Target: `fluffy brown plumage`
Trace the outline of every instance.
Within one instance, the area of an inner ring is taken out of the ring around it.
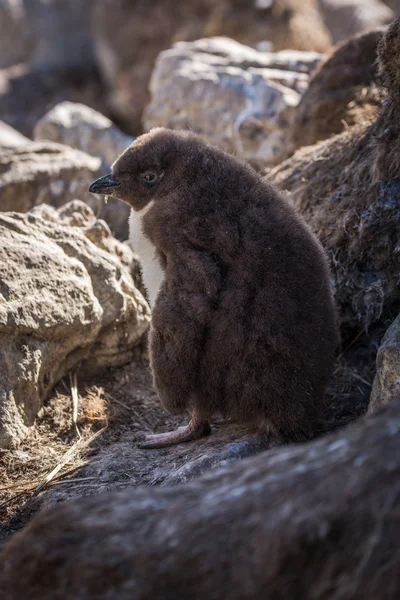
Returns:
[[[328,267],[320,244],[297,213],[273,187],[264,182],[252,168],[191,134],[155,129],[136,140],[114,163],[111,175],[92,183],[91,191],[111,194],[124,201],[142,215],[142,234],[154,245],[163,277],[153,308],[150,338],[150,358],[155,386],[166,409],[173,413],[191,412],[190,426],[172,433],[148,436],[143,447],[158,447],[190,439],[209,432],[209,420],[216,414],[265,429],[270,428],[285,439],[307,439],[316,426],[326,383],[331,373],[338,336]]]

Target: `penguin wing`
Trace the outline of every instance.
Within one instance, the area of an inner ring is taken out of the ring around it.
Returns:
[[[165,277],[153,310],[150,337],[150,359],[155,385],[161,400],[166,409],[173,413],[181,413],[190,408],[190,402],[198,387],[199,363],[204,346],[208,327],[223,283],[221,267],[215,257],[202,250],[191,250],[185,252],[181,259],[167,259]]]

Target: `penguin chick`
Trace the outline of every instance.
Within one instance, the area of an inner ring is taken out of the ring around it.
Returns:
[[[235,421],[274,431],[285,440],[309,439],[316,427],[326,385],[332,370],[338,335],[329,271],[322,247],[292,206],[248,165],[203,141],[197,135],[158,128],[137,138],[112,166],[112,173],[91,184],[90,191],[114,196],[131,205],[132,242],[144,260],[143,273],[153,307],[150,334],[150,362],[155,386],[165,408],[174,414],[191,413],[189,425],[172,432],[147,436],[140,447],[155,448],[190,440],[210,432],[209,420],[217,414]]]

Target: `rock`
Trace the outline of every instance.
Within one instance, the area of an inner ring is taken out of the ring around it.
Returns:
[[[132,349],[139,342],[149,323],[148,306],[134,285],[130,272],[133,256],[128,247],[113,240],[105,223],[97,220],[89,207],[83,203],[75,201],[57,210],[48,206],[39,207],[28,213],[0,213],[0,372],[0,447],[7,447],[18,442],[32,424],[39,409],[57,381],[81,363],[83,372],[90,372],[123,364],[132,358]]]
[[[55,0],[48,0],[44,3],[40,0],[25,0],[27,22],[34,37],[34,50],[30,60],[34,67],[42,69],[55,68],[63,68],[79,66],[91,66],[95,63],[92,38],[90,31],[89,17],[92,0],[69,0],[62,2]]]
[[[89,437],[86,405],[92,405],[94,395],[107,412],[108,428],[86,451],[82,450],[70,463],[76,468],[69,483],[61,473],[62,481],[42,491],[40,495],[25,502],[14,516],[9,508],[15,501],[14,492],[5,490],[0,513],[0,543],[31,519],[33,514],[49,506],[84,496],[146,485],[178,484],[194,480],[213,469],[256,454],[280,444],[275,438],[259,434],[250,428],[215,419],[212,423],[212,434],[192,443],[177,445],[166,450],[143,451],[137,447],[137,442],[147,433],[173,430],[187,423],[187,416],[172,416],[164,410],[153,385],[147,361],[134,361],[119,369],[86,377],[81,368],[78,373],[79,391],[78,427]],[[319,436],[343,426],[366,412],[374,373],[373,367],[364,360],[360,366],[354,359],[354,352],[350,363],[347,357],[348,352],[343,352],[326,393],[318,432]],[[71,429],[71,399],[62,386],[58,387],[45,404],[28,437],[24,438],[23,447],[31,457],[31,466],[37,460],[36,472],[31,470],[31,480],[42,476],[44,466],[41,456],[43,447],[55,450],[46,470],[50,472],[74,441]],[[17,450],[8,452],[7,465],[22,465]],[[60,448],[54,437],[54,430],[65,444]],[[136,351],[139,357],[142,352],[142,343]],[[10,467],[5,472],[14,480]],[[97,425],[96,421],[88,424]]]
[[[4,148],[15,148],[19,146],[25,145],[31,141],[21,134],[19,132],[2,121],[0,121],[0,150]]]
[[[25,212],[38,204],[47,203],[57,207],[77,197],[89,197],[87,190],[89,183],[98,174],[101,160],[63,145],[47,142],[30,142],[15,148],[0,148],[0,210]]]
[[[89,16],[91,0],[65,0],[61,2],[54,0],[0,0],[0,68],[8,67],[20,62],[28,62],[35,68],[39,69],[72,67],[79,65],[94,65],[93,47],[89,24]]]
[[[133,140],[133,138],[124,134],[104,115],[85,105],[66,101],[57,105],[39,120],[35,127],[33,136],[35,140],[48,140],[65,144],[94,156],[98,157],[102,160],[101,174],[110,173],[110,166],[121,152],[122,153]],[[128,238],[128,222],[130,209],[127,205],[111,197],[105,203],[103,197],[97,196],[96,215],[105,220],[109,225],[113,234],[119,239],[123,240]]]
[[[379,66],[384,84],[388,89],[388,95],[373,125],[355,125],[348,131],[314,146],[310,146],[297,151],[294,156],[269,172],[268,179],[283,190],[288,191],[293,202],[318,236],[329,255],[336,286],[336,300],[340,311],[343,337],[354,335],[384,325],[391,316],[399,313],[398,288],[400,282],[399,239],[398,235],[400,186],[399,172],[400,138],[397,125],[400,112],[400,74],[398,58],[400,51],[400,20],[396,20],[383,36],[378,48]]]
[[[188,42],[179,42],[171,49],[161,53],[157,61],[152,77],[150,87],[152,98],[144,113],[144,127],[163,126],[175,129],[189,129],[203,136],[206,140],[242,157],[257,166],[273,163],[282,151],[286,131],[302,92],[306,89],[310,72],[318,63],[321,57],[317,54],[288,51],[280,53],[261,53],[227,38],[212,38]]]
[[[400,15],[400,0],[383,0],[383,3],[393,10],[394,12],[397,16]]]
[[[317,0],[303,0],[299,4],[298,0],[255,0],[251,2],[244,0],[222,0],[217,3],[213,2],[205,34],[207,36],[223,35],[236,40],[242,43],[256,47],[260,43],[264,45],[267,41],[270,45],[269,50],[279,51],[290,48],[295,50],[324,52],[330,47],[332,43],[328,28],[324,24],[317,8]]]
[[[117,440],[111,445],[102,449],[86,466],[80,469],[78,477],[84,480],[96,480],[98,488],[88,493],[95,493],[126,488],[135,488],[139,485],[175,485],[195,480],[209,471],[255,455],[266,449],[279,445],[278,440],[270,440],[266,436],[249,431],[242,427],[226,424],[215,424],[211,435],[191,444],[178,445],[170,448],[168,452],[159,450],[149,453],[135,447],[141,435],[137,430],[135,436],[124,431],[120,433]],[[77,482],[76,487],[68,486],[49,489],[40,495],[30,506],[31,514],[53,505],[88,494],[87,490]],[[133,404],[135,411],[135,423],[137,419],[137,414],[142,408],[144,414],[147,408],[153,418],[153,408],[155,412],[157,425],[165,417],[156,397],[154,405],[138,406],[137,402]],[[126,472],[130,472],[130,480],[126,479]]]
[[[97,157],[101,159],[104,173],[110,172],[110,166],[115,160],[132,142],[134,138],[123,133],[105,116],[91,108],[82,104],[65,101],[55,106],[38,121],[34,129],[33,140],[46,140],[67,145]]]
[[[97,0],[92,7],[92,23],[96,54],[102,75],[108,86],[110,105],[124,124],[124,128],[135,134],[140,130],[141,115],[150,98],[147,90],[154,63],[159,53],[173,45],[177,41],[188,41],[203,37],[227,36],[246,44],[254,45],[260,43],[276,50],[288,49],[325,51],[331,46],[331,39],[315,6],[316,0],[303,0],[300,4],[295,0],[275,0],[265,7],[247,0],[192,0],[178,5],[174,0],[154,0],[148,4],[135,0]]]
[[[372,413],[376,411],[378,407],[386,404],[399,397],[400,387],[400,316],[398,316],[390,326],[382,340],[380,347],[378,351],[376,363],[377,369],[371,394],[370,402],[368,412]]]
[[[93,52],[93,45],[89,22],[89,16],[92,0],[66,0],[62,2],[55,0],[0,0],[0,115],[3,120],[26,136],[31,137],[34,124],[54,105],[65,100],[81,102],[105,113],[106,103],[104,89]]]
[[[32,41],[26,30],[25,9],[23,0],[0,0],[0,69],[8,67],[12,65],[26,60],[32,50]]]
[[[334,44],[347,39],[356,34],[370,30],[390,23],[395,16],[392,10],[379,0],[317,0],[318,8],[322,16],[323,20],[331,35]]]
[[[0,115],[4,121],[28,137],[32,137],[33,129],[38,120],[55,105],[64,100],[83,103],[96,109],[103,113],[107,112],[104,90],[96,70],[91,67],[77,67],[34,70],[30,65],[20,64],[0,71]]]
[[[56,597],[78,600],[161,598],[165,600],[180,598],[203,598],[232,600],[278,598],[282,600],[344,599],[396,600],[400,591],[400,559],[398,554],[400,490],[400,402],[394,402],[380,412],[344,430],[311,443],[273,450],[215,471],[190,484],[162,488],[146,487],[76,499],[43,512],[3,547],[0,562],[0,591],[7,600],[21,600],[28,589],[30,600],[52,600]]]
[[[320,64],[310,80],[309,85],[296,109],[292,126],[289,131],[288,146],[285,150],[288,158],[298,147],[310,145],[344,131],[353,125],[368,122],[374,118],[378,107],[385,96],[386,90],[380,85],[377,66],[377,46],[382,34],[382,30],[376,30],[351,39],[338,47]]]
[[[383,3],[393,10],[398,15],[400,11],[400,1],[398,0],[383,0]]]

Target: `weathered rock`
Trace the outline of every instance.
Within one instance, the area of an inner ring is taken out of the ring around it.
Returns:
[[[89,17],[92,0],[69,0],[61,2],[57,0],[48,0],[44,3],[40,0],[25,0],[27,22],[30,26],[35,45],[31,61],[34,66],[42,69],[55,67],[59,68],[94,65],[94,57],[93,44],[90,29]]]
[[[6,148],[0,149],[0,210],[25,212],[38,204],[47,203],[57,207],[77,197],[89,196],[87,189],[90,182],[99,171],[101,160],[63,145],[47,142],[30,142],[15,148]]]
[[[311,145],[330,136],[344,131],[354,124],[365,124],[375,117],[377,109],[385,95],[385,89],[380,85],[377,64],[377,46],[382,34],[382,30],[376,30],[351,39],[335,49],[329,57],[320,64],[310,80],[309,85],[296,109],[292,126],[289,131],[288,146],[285,150],[287,158],[299,147]]]
[[[101,159],[102,163],[100,170],[101,174],[110,173],[110,166],[121,152],[132,142],[133,138],[124,134],[104,115],[85,105],[66,101],[57,105],[39,120],[35,127],[33,136],[35,140],[48,140],[65,144]],[[107,221],[114,235],[119,239],[128,239],[128,230],[129,207],[123,203],[111,197],[106,204],[100,195],[97,200],[96,212],[97,216]]]
[[[323,20],[331,35],[334,44],[347,39],[354,35],[388,24],[392,21],[395,16],[394,12],[379,0],[317,0],[317,4]]]
[[[163,126],[175,129],[190,129],[229,152],[235,153],[257,166],[272,163],[281,152],[285,139],[285,132],[302,93],[306,89],[310,72],[322,57],[316,53],[305,53],[290,51],[279,53],[261,53],[226,38],[213,38],[177,43],[173,48],[161,53],[152,76],[150,87],[152,100],[144,112],[144,127]]]
[[[259,43],[269,42],[270,48],[276,51],[283,50],[288,48],[303,51],[310,51],[325,52],[331,45],[331,37],[328,29],[324,24],[317,6],[317,0],[273,0],[269,1],[261,0],[250,2],[246,0],[223,0],[217,3],[213,2],[205,34],[209,36],[222,35],[235,39],[242,43],[255,46]]]
[[[383,0],[383,3],[391,8],[398,17],[400,14],[400,0]]]
[[[31,514],[53,505],[90,494],[126,488],[135,488],[140,485],[175,485],[195,480],[209,471],[255,455],[279,445],[277,440],[236,425],[218,423],[213,429],[212,434],[193,443],[174,446],[167,451],[159,450],[150,453],[136,448],[142,432],[138,430],[134,433],[123,431],[115,442],[104,448],[84,467],[80,469],[77,477],[83,480],[95,480],[98,487],[94,490],[85,490],[84,485],[54,487],[46,490],[30,504]],[[165,422],[166,418],[155,392],[154,405],[140,406],[137,401],[132,403],[134,426],[145,416],[147,410],[157,423]],[[131,473],[129,479],[125,478],[127,472]],[[130,414],[126,411],[124,417],[129,418]],[[178,423],[183,424],[182,418]]]
[[[86,104],[103,113],[107,112],[104,89],[96,69],[92,67],[50,68],[37,70],[26,64],[20,64],[0,71],[0,115],[3,120],[26,136],[31,137],[36,122],[50,109],[55,105],[65,100]]]
[[[57,105],[39,120],[35,127],[33,136],[35,140],[49,140],[62,143],[100,158],[102,162],[101,169],[101,174],[110,173],[110,166],[119,154],[124,151],[133,140],[133,138],[124,134],[104,115],[85,105],[66,101]],[[128,238],[129,206],[111,197],[105,203],[103,198],[98,195],[96,210],[97,216],[107,221],[113,234],[119,239],[123,240]],[[93,202],[93,198],[89,202]]]
[[[161,51],[171,47],[174,42],[221,35],[233,38],[245,44],[270,43],[275,51],[289,48],[306,51],[311,50],[324,52],[331,46],[331,39],[315,6],[316,0],[304,0],[300,3],[295,0],[275,0],[267,6],[245,0],[195,0],[178,4],[173,0],[156,0],[148,4],[134,0],[99,0],[93,4],[93,32],[97,57],[104,78],[108,85],[110,104],[128,129],[135,134],[140,127],[141,113],[149,100],[148,85],[155,60]]]
[[[31,141],[21,134],[19,132],[2,121],[0,121],[0,149],[7,148],[15,148],[19,146],[25,145]]]
[[[219,419],[213,420],[211,435],[189,443],[149,452],[137,448],[137,442],[147,433],[173,430],[187,423],[187,416],[173,416],[164,410],[153,385],[148,363],[136,360],[121,368],[85,377],[81,368],[78,373],[79,393],[78,427],[88,437],[87,424],[97,427],[100,423],[86,419],[94,395],[107,414],[108,427],[86,450],[81,450],[71,463],[75,468],[70,481],[62,473],[59,481],[26,502],[15,498],[14,489],[3,490],[3,501],[0,505],[0,543],[29,521],[34,513],[44,508],[73,498],[145,485],[177,484],[193,480],[212,470],[278,445],[276,438],[263,435],[247,427],[224,422]],[[16,465],[23,469],[26,460],[37,468],[30,472],[30,480],[43,475],[42,448],[47,446],[54,451],[46,467],[48,473],[59,462],[58,455],[62,456],[75,441],[71,427],[71,399],[65,394],[65,386],[58,386],[56,391],[45,404],[34,426],[24,441],[25,458],[21,459],[19,449],[11,450],[7,455],[6,473],[14,483]],[[374,371],[364,359],[360,367],[353,353],[343,352],[326,393],[319,428],[319,435],[339,429],[367,411]],[[54,430],[65,444],[63,453],[54,436]],[[134,352],[143,357],[143,343]],[[20,503],[20,511],[14,512],[15,502]]]
[[[400,592],[400,555],[398,550],[400,493],[400,402],[393,402],[379,414],[361,420],[351,427],[313,443],[278,449],[213,472],[193,483],[173,488],[145,488],[75,500],[42,513],[3,547],[0,563],[0,592],[9,600],[20,600],[29,589],[30,600],[51,600],[57,597],[89,600],[162,598],[168,600],[179,598],[200,598],[238,600],[271,598],[308,600],[319,598],[342,600],[396,600]]]
[[[399,312],[400,259],[398,250],[399,246],[400,187],[399,172],[400,140],[398,122],[400,111],[400,74],[398,57],[400,52],[400,21],[396,20],[382,37],[378,50],[379,66],[384,83],[388,88],[388,95],[375,122],[369,126],[354,126],[347,132],[313,146],[302,149],[269,173],[269,179],[283,190],[288,190],[294,203],[320,238],[329,255],[336,284],[336,298],[340,311],[344,334],[359,332],[372,326],[384,324],[390,316]]]
[[[123,152],[132,142],[133,138],[124,134],[104,115],[83,104],[66,101],[55,106],[39,120],[35,126],[33,134],[34,140],[46,140],[67,145],[97,157],[101,158],[103,170],[109,172],[110,166],[119,154]]]
[[[93,44],[90,33],[89,18],[91,0],[65,0],[61,3],[57,0],[0,0],[0,68],[11,66],[18,62],[30,62],[33,66],[41,69],[54,68],[62,68],[80,65],[94,64]]]
[[[369,407],[369,413],[375,412],[379,406],[384,405],[399,397],[400,391],[400,316],[398,316],[390,326],[382,340],[377,356],[376,363],[377,368],[371,395]]]
[[[25,10],[23,0],[0,0],[0,69],[5,68],[12,65],[26,60],[32,50],[32,42],[26,30]]]
[[[89,207],[83,203],[75,201],[57,210],[49,206],[39,207],[28,213],[0,213],[0,447],[6,447],[20,439],[32,423],[43,402],[56,382],[68,372],[83,362],[85,372],[123,364],[132,358],[132,350],[148,327],[149,319],[148,306],[134,285],[130,272],[133,256],[128,247],[113,240],[106,224],[97,220]]]

